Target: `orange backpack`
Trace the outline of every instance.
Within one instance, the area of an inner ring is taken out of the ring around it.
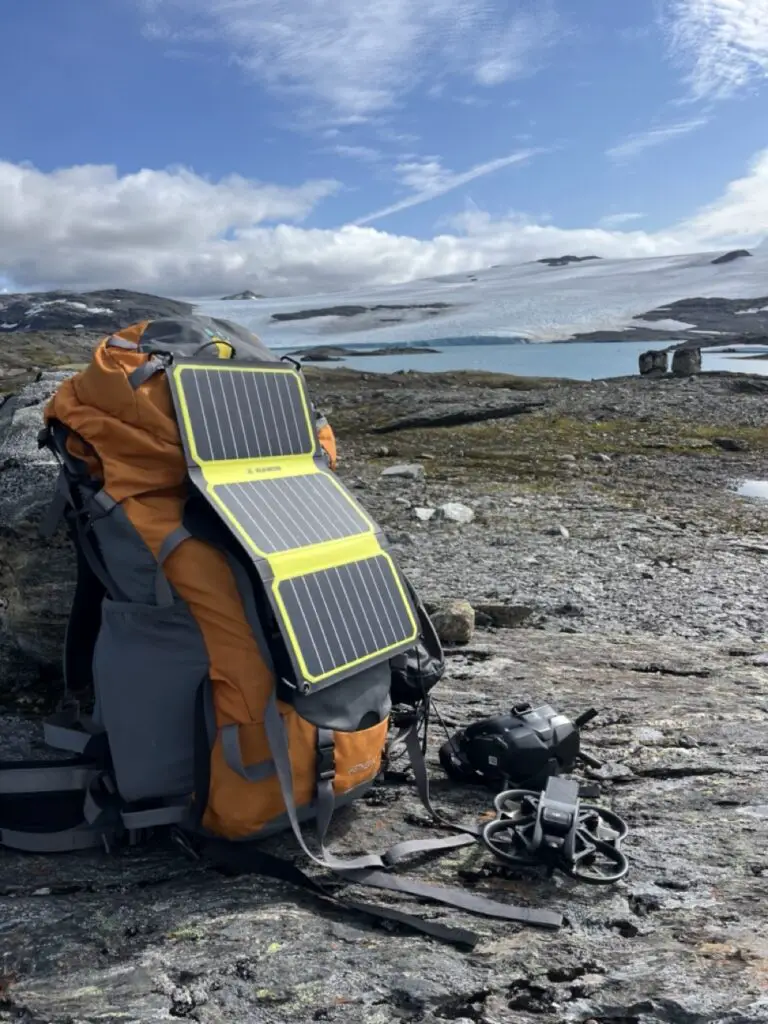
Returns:
[[[189,852],[235,850],[240,864],[318,887],[300,872],[244,848],[241,843],[290,828],[307,856],[352,882],[396,890],[499,917],[536,922],[534,913],[394,876],[389,868],[416,852],[457,848],[477,839],[477,828],[464,828],[442,838],[405,842],[385,853],[338,859],[326,850],[325,839],[334,809],[363,795],[382,770],[393,699],[415,709],[405,735],[423,798],[430,808],[426,770],[415,724],[444,668],[441,648],[417,596],[393,560],[379,529],[335,475],[336,447],[331,427],[313,408],[298,366],[279,359],[243,328],[220,320],[192,318],[142,322],[101,340],[87,369],[65,380],[48,403],[42,440],[62,463],[59,487],[47,530],[65,518],[78,556],[78,578],[64,654],[65,700],[44,727],[48,745],[75,755],[67,761],[0,768],[0,793],[14,798],[0,808],[0,845],[35,851],[78,849],[167,826]],[[471,934],[385,908],[356,904],[354,909],[395,920],[448,941],[473,944]],[[25,798],[42,793],[49,801],[30,815]],[[93,710],[85,716],[79,701],[93,693]],[[313,820],[316,841],[310,845],[303,828]]]

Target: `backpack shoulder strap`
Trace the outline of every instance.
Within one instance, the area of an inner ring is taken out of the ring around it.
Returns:
[[[76,563],[76,583],[69,616],[64,645],[63,670],[66,693],[75,696],[93,691],[92,659],[101,619],[101,602],[106,593],[114,592],[114,584],[89,533],[85,515],[85,494],[90,491],[106,515],[114,502],[91,479],[84,464],[69,453],[66,442],[70,432],[61,422],[52,419],[38,435],[38,447],[48,447],[58,461],[60,468],[53,497],[39,529],[44,539],[50,540],[62,523],[66,524],[75,551]],[[68,745],[62,749],[79,749]]]

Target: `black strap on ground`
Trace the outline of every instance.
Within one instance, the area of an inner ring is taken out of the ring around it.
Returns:
[[[229,874],[256,874],[276,879],[308,891],[316,897],[337,907],[377,922],[387,922],[399,924],[413,931],[429,935],[443,942],[470,951],[478,944],[479,936],[471,930],[448,926],[391,908],[337,896],[320,881],[309,876],[294,863],[253,848],[250,844],[237,845],[210,841],[203,849],[203,854],[220,869]]]

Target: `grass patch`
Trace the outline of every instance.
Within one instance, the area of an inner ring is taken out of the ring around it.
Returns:
[[[432,390],[449,391],[453,388],[461,390],[465,389],[533,391],[550,389],[554,387],[577,386],[580,382],[562,378],[533,377],[474,370],[431,372],[408,370],[399,373],[385,374],[338,367],[329,368],[303,365],[303,373],[312,387],[328,386],[330,390],[359,389],[360,385],[375,385],[375,390],[390,390],[417,386],[419,391]]]
[[[489,479],[562,479],[564,456],[573,456],[578,460],[602,454],[612,457],[634,455],[661,457],[665,455],[691,455],[716,458],[724,453],[711,443],[713,438],[728,437],[744,441],[752,451],[768,449],[768,428],[702,427],[676,421],[611,420],[591,422],[537,413],[508,420],[491,421],[454,428],[422,429],[399,432],[391,445],[399,459],[416,459],[425,452],[435,456],[430,475],[436,478],[453,479],[457,476],[475,476]],[[365,448],[374,449],[381,439],[357,437]]]

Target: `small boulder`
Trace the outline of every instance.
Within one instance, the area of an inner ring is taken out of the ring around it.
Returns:
[[[702,365],[701,350],[698,348],[688,348],[686,349],[678,349],[673,353],[672,368],[672,372],[675,377],[687,377],[694,376],[700,373]]]
[[[556,525],[547,531],[548,535],[553,536],[560,537],[565,540],[570,540],[570,533],[566,527],[562,525]]]
[[[391,545],[401,547],[414,545],[415,541],[413,535],[404,531],[402,532],[388,534],[387,539]]]
[[[473,521],[475,514],[471,508],[461,503],[455,502],[450,502],[439,507],[437,511],[438,518],[442,520],[463,524],[467,524]]]
[[[724,437],[712,439],[712,444],[722,450],[730,452],[744,452],[749,451],[749,445],[743,440]]]
[[[418,464],[400,464],[388,468],[382,471],[381,478],[419,480],[424,478],[424,467]]]
[[[448,644],[466,644],[471,640],[475,627],[475,611],[469,602],[465,600],[454,600],[439,605],[431,615],[432,621],[441,643]]]
[[[480,616],[484,616],[483,621],[487,620],[489,625],[503,629],[510,629],[520,627],[530,619],[534,610],[528,606],[520,605],[492,604],[479,604],[476,609],[477,622],[480,623]]]
[[[415,517],[422,522],[428,522],[436,515],[436,509],[425,507],[416,507],[414,510]]]
[[[643,353],[639,356],[639,372],[641,376],[658,377],[666,375],[668,364],[668,353],[664,350],[651,350]]]

